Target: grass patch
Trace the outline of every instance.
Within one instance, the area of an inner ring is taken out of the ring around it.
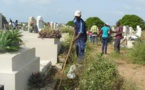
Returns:
[[[122,88],[119,90],[139,90],[135,83],[136,82],[134,82],[131,80],[127,81],[124,81]]]
[[[122,86],[123,80],[119,74],[118,73],[116,69],[116,65],[109,60],[107,60],[100,55],[94,55],[97,57],[93,58],[95,60],[90,61],[90,60],[88,61],[85,67],[87,68],[82,68],[86,70],[81,70],[79,85],[79,90],[119,90]]]
[[[134,47],[133,48],[129,50],[128,56],[130,61],[133,63],[142,64],[140,65],[145,65],[145,42],[139,41],[137,41],[134,45]]]

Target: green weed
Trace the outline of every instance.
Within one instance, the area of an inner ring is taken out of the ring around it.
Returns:
[[[145,65],[145,43],[141,41],[137,41],[137,43],[136,41],[133,48],[129,50],[128,56],[130,60],[134,63]]]

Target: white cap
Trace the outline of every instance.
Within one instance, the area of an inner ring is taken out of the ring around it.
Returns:
[[[81,11],[80,10],[76,10],[74,14],[74,16],[76,16],[80,17],[81,15]]]

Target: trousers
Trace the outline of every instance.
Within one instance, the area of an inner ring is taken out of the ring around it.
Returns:
[[[78,59],[78,61],[82,60],[84,58],[85,48],[86,44],[85,40],[82,40],[80,39],[76,41],[76,52]]]
[[[121,39],[117,38],[115,40],[114,47],[115,51],[120,52],[120,43]]]
[[[108,41],[108,37],[102,37],[102,53],[108,54],[107,53],[107,49]]]

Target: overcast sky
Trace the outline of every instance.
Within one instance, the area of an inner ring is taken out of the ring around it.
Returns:
[[[27,22],[29,17],[32,16],[36,18],[38,16],[42,16],[44,21],[47,22],[48,22],[67,23],[68,21],[73,20],[75,10],[81,10],[82,12],[82,17],[85,21],[88,17],[98,17],[103,21],[108,24],[113,25],[126,14],[134,14],[140,17],[144,20],[145,20],[145,0],[1,0],[0,5],[0,13],[2,13],[6,18],[9,22],[10,17],[14,22],[16,19],[20,22]]]

